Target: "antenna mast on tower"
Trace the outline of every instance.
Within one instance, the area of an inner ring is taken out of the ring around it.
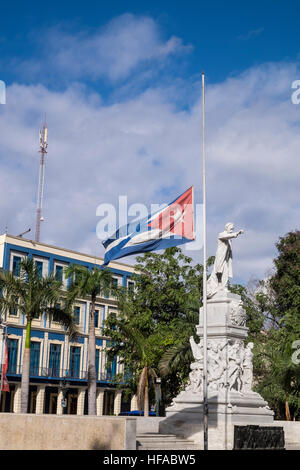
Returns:
[[[47,153],[48,141],[47,143],[48,137],[48,131],[46,123],[46,119],[41,130],[40,129],[39,134],[40,148],[39,153],[41,154],[40,159],[39,183],[38,190],[38,200],[37,205],[36,222],[35,241],[40,242],[40,233],[41,223],[44,219],[42,215],[42,205],[44,185],[44,178],[45,160],[45,156]]]

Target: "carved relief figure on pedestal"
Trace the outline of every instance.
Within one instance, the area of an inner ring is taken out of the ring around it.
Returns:
[[[233,390],[241,392],[242,388],[242,371],[243,349],[243,345],[242,341],[234,341],[233,344],[231,343],[228,349],[228,384],[229,390]]]
[[[212,273],[208,280],[207,285],[207,297],[210,298],[216,293],[221,290],[227,290],[228,281],[232,276],[232,254],[231,239],[236,237],[245,232],[241,230],[237,232],[233,232],[234,224],[228,222],[225,226],[225,231],[220,233],[218,237],[218,242],[214,265]]]
[[[203,347],[201,343],[196,343],[192,335],[190,338],[190,343],[194,358],[196,362],[192,363],[190,367],[191,371],[189,375],[189,384],[186,389],[186,390],[194,392],[198,392],[202,389],[203,371]]]
[[[230,322],[235,325],[240,326],[246,326],[246,313],[243,307],[242,300],[238,303],[231,302],[230,313]]]
[[[202,390],[203,372],[203,367],[202,363],[198,362],[196,362],[191,364],[190,369],[191,367],[191,371],[189,375],[189,385],[185,389],[194,392],[198,392]]]
[[[246,348],[244,348],[243,340],[211,339],[208,342],[208,350],[207,354],[208,366],[208,389],[212,392],[221,392],[226,386],[231,391],[236,391],[242,393],[252,392],[253,370],[252,360],[253,356],[252,349],[254,344],[250,342]],[[203,339],[197,344],[192,336],[190,338],[190,343],[195,361],[190,366],[191,370],[189,377],[189,384],[186,389],[195,393],[202,391],[203,375]]]
[[[190,339],[190,343],[194,358],[197,361],[203,361],[203,346],[200,341],[198,344],[195,341],[193,336],[191,336]]]
[[[254,345],[251,341],[244,350],[243,363],[243,383],[242,392],[252,392],[253,374],[253,362],[252,364],[253,355],[252,350]]]
[[[226,369],[227,365],[226,354],[226,348],[228,341],[224,339],[222,340],[208,340],[208,351],[207,355],[208,361],[208,389],[211,391],[219,391],[223,390],[226,384]],[[186,390],[197,392],[202,391],[203,375],[203,340],[196,344],[193,337],[191,337],[190,342],[195,362],[190,365],[191,370],[189,377],[190,382]]]
[[[224,388],[225,384],[225,375],[226,365],[225,348],[227,344],[227,341],[214,340],[210,340],[208,347],[208,385],[209,389],[215,391],[219,391]]]

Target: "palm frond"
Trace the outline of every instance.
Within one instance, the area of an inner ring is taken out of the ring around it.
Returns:
[[[193,357],[190,346],[189,342],[183,342],[168,349],[163,355],[159,363],[159,370],[162,376],[166,376],[171,373],[179,369],[182,364],[190,363],[193,361]]]

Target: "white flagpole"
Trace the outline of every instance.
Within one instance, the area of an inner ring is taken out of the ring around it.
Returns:
[[[203,428],[204,446],[204,450],[208,450],[208,411],[207,388],[207,279],[206,275],[207,269],[206,234],[206,165],[205,142],[205,81],[204,72],[202,72],[202,155],[203,159],[202,176],[203,198]]]

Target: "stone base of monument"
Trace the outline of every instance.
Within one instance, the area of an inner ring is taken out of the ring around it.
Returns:
[[[283,427],[275,426],[267,426],[255,425],[239,426],[235,425],[234,430],[234,450],[285,450],[285,440],[284,431]]]
[[[273,411],[268,408],[266,403],[259,394],[252,392],[243,395],[239,393],[231,392],[227,394],[213,395],[208,395],[209,419],[208,417],[209,430],[208,437],[209,449],[232,449],[234,444],[234,426],[254,424],[259,425],[273,425]],[[171,406],[166,409],[166,418],[159,423],[159,432],[165,434],[174,434],[178,436],[191,439],[201,447],[203,446],[203,402],[201,396],[184,391],[176,398]]]
[[[209,300],[207,306],[207,359],[208,403],[209,414],[208,415],[209,431],[208,435],[209,449],[232,449],[234,442],[234,425],[273,425],[273,412],[260,395],[252,390],[252,343],[244,347],[244,341],[247,336],[246,315],[241,302],[241,297],[226,290],[222,290]],[[197,333],[200,339],[198,345],[191,336],[190,341],[195,361],[190,365],[189,385],[173,401],[172,405],[166,409],[166,419],[160,422],[159,432],[174,434],[192,439],[201,447],[203,443],[203,390],[202,386],[203,374],[203,313],[201,309]]]

